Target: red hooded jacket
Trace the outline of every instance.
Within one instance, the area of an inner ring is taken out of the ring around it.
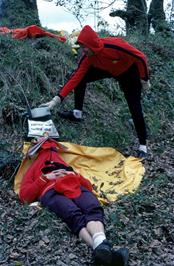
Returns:
[[[78,85],[85,75],[88,70],[91,66],[104,70],[110,73],[115,77],[116,77],[128,70],[131,65],[135,63],[138,67],[140,76],[140,78],[146,81],[149,79],[148,75],[147,60],[145,55],[140,51],[122,39],[114,37],[100,38],[97,34],[90,26],[86,25],[81,31],[77,41],[79,44],[83,44],[86,47],[91,49],[95,53],[90,57],[83,55],[76,70],[75,70],[68,81],[60,91],[59,94],[62,97],[66,97],[69,93],[71,91]]]
[[[47,180],[42,178],[42,173],[41,169],[45,167],[45,161],[51,161],[59,163],[68,166],[57,152],[53,150],[59,146],[54,140],[47,140],[42,146],[35,160],[25,174],[22,180],[19,195],[20,201],[30,203],[38,199],[39,197],[44,195],[49,189],[53,188],[60,193],[63,194],[69,198],[75,198],[81,195],[81,191],[80,186],[84,186],[90,191],[92,191],[92,186],[89,180],[85,179],[84,177],[79,174],[70,172],[66,176],[59,178],[55,180]]]
[[[44,30],[36,25],[32,25],[24,28],[10,29],[6,27],[0,27],[0,33],[12,33],[13,38],[21,40],[27,38],[27,37],[32,38],[40,37],[44,36],[48,36],[56,39],[62,42],[65,42],[66,40],[66,38],[62,36],[60,36]]]

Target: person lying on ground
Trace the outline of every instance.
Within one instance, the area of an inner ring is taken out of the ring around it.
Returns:
[[[99,201],[93,193],[90,181],[74,171],[61,157],[60,153],[58,153],[58,143],[52,139],[48,139],[41,147],[38,152],[37,157],[24,175],[22,181],[19,194],[20,200],[24,203],[31,203],[35,201],[39,201],[43,207],[47,208],[54,213],[65,222],[70,229],[72,233],[84,241],[93,251],[93,257],[96,264],[112,266],[126,266],[128,262],[129,253],[127,248],[122,248],[115,250],[106,238],[104,226],[104,211]]]
[[[49,102],[43,104],[40,106],[46,106],[52,110],[56,105],[61,103],[66,96],[74,89],[75,106],[73,111],[60,112],[59,115],[64,118],[73,121],[82,121],[83,107],[86,87],[88,83],[107,78],[114,78],[119,84],[119,86],[123,92],[129,108],[135,127],[139,142],[138,157],[143,158],[147,157],[147,138],[146,127],[142,110],[141,101],[141,90],[150,87],[147,60],[146,56],[140,51],[121,38],[114,37],[100,38],[98,35],[90,26],[86,25],[82,30],[78,36],[77,43],[83,48],[83,52],[77,68],[72,74],[67,82],[60,90],[57,96],[56,96]]]

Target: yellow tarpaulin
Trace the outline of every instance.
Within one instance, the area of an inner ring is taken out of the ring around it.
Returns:
[[[116,200],[118,196],[134,192],[139,186],[145,171],[140,159],[133,157],[125,158],[121,153],[114,149],[109,147],[99,148],[101,147],[93,147],[83,146],[71,143],[65,142],[59,142],[69,148],[65,151],[61,152],[63,159],[78,172],[82,175],[90,180],[94,186],[94,190],[99,198],[103,203],[112,202]],[[18,194],[22,177],[28,168],[31,164],[35,158],[29,159],[28,158],[23,160],[15,178],[14,189],[17,194]],[[24,147],[23,151],[25,155],[31,143],[24,143]]]

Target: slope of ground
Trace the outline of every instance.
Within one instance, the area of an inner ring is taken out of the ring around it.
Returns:
[[[15,171],[21,158],[22,143],[26,134],[26,120],[22,115],[26,110],[26,103],[23,96],[23,91],[33,107],[51,98],[56,92],[57,87],[65,82],[76,63],[70,48],[66,45],[59,43],[52,39],[44,39],[17,41],[12,40],[10,36],[0,36],[0,92],[1,102],[0,135],[1,139],[0,166],[1,171],[0,180],[0,265],[20,266],[25,265],[55,265],[62,266],[69,265],[74,266],[91,265],[91,251],[81,242],[70,234],[64,223],[45,210],[41,210],[22,205],[13,191],[13,182]],[[125,245],[130,248],[130,266],[174,266],[174,187],[173,183],[174,157],[174,139],[173,135],[174,129],[173,119],[174,111],[173,87],[174,53],[172,39],[151,36],[146,42],[133,38],[129,41],[145,51],[149,58],[151,69],[151,80],[152,86],[150,90],[144,93],[143,105],[149,132],[149,157],[145,164],[146,172],[142,184],[136,193],[121,198],[115,203],[104,207],[106,218],[106,234],[116,247]],[[89,86],[86,97],[84,109],[84,121],[79,124],[62,120],[57,116],[58,109],[53,112],[53,119],[60,133],[61,140],[70,141],[84,145],[99,146],[110,146],[118,149],[125,154],[136,154],[137,141],[131,121],[129,112],[121,91],[112,81],[108,80],[97,84]],[[65,100],[61,109],[68,109],[73,107],[73,93]]]

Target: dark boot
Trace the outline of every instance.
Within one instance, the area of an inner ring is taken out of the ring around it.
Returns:
[[[80,118],[76,118],[73,113],[73,111],[65,111],[63,112],[59,112],[58,114],[60,117],[74,122],[74,121],[76,122],[80,122],[83,120]]]
[[[111,266],[126,266],[128,265],[129,253],[128,249],[126,248],[121,248],[117,250],[114,250],[113,248],[112,253],[112,261],[110,265]]]
[[[94,261],[96,265],[109,265],[107,266],[111,265],[112,259],[112,248],[110,244],[107,240],[104,240],[100,245],[96,247],[93,254],[94,258]]]

